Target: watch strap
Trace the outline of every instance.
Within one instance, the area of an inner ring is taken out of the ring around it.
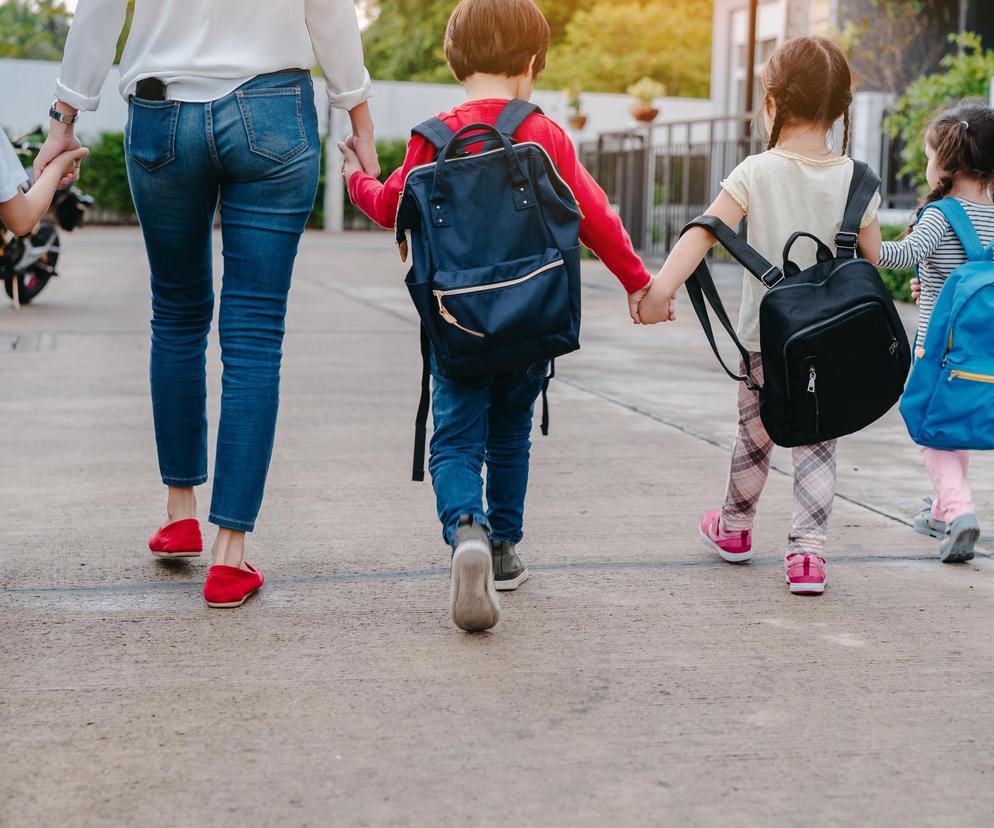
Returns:
[[[49,117],[54,120],[67,125],[72,125],[76,123],[79,117],[78,113],[75,115],[68,115],[59,111],[56,106],[56,103],[53,103],[49,111]]]

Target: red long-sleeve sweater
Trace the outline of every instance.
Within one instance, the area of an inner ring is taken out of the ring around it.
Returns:
[[[645,286],[651,279],[642,261],[634,252],[630,238],[617,214],[611,209],[606,195],[579,161],[572,142],[561,127],[543,114],[535,113],[529,117],[514,134],[518,142],[529,141],[542,145],[577,199],[581,211],[580,240],[596,254],[618,279],[629,293]],[[419,136],[411,136],[403,165],[392,173],[384,183],[363,172],[354,172],[348,183],[349,196],[353,204],[381,226],[390,228],[394,226],[397,207],[408,172],[415,166],[433,161],[437,155],[434,146]],[[473,100],[439,116],[453,131],[474,123],[495,123],[507,100],[498,99]]]

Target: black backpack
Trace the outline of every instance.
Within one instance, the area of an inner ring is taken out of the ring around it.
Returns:
[[[717,292],[706,263],[702,261],[686,285],[692,304],[711,346],[727,374],[759,391],[761,421],[775,444],[788,447],[825,442],[858,431],[880,418],[899,400],[911,366],[911,355],[907,334],[876,268],[856,254],[860,221],[880,182],[866,164],[856,162],[841,229],[835,240],[837,253],[810,233],[799,232],[790,237],[783,251],[783,270],[769,263],[717,217],[701,216],[686,226],[708,229],[734,258],[769,289],[760,305],[760,335],[764,382],[761,387],[748,373],[742,377],[728,368],[718,351],[707,310],[708,303],[748,365],[748,353],[739,340]],[[803,271],[789,259],[792,245],[803,236],[817,244],[817,264]]]
[[[529,116],[541,111],[535,104],[513,98],[503,109],[495,125],[476,123],[454,132],[437,117],[413,129],[439,151],[435,161],[410,170],[397,211],[397,240],[404,255],[410,238],[411,267],[405,281],[421,320],[423,368],[421,401],[417,415],[413,479],[424,479],[423,463],[430,393],[429,358],[431,352],[442,375],[458,380],[477,380],[515,371],[546,361],[554,361],[542,388],[542,433],[548,434],[547,390],[555,358],[579,349],[580,301],[579,206],[545,149],[535,142],[512,143],[512,135]]]

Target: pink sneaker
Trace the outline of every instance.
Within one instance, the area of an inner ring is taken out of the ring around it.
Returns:
[[[823,594],[827,580],[825,570],[826,560],[818,555],[799,553],[791,553],[785,557],[785,578],[791,593],[803,595]]]
[[[706,545],[719,554],[723,560],[733,563],[741,563],[749,561],[752,557],[751,534],[749,530],[730,532],[723,531],[720,527],[720,509],[715,509],[703,514],[699,528],[700,536]]]

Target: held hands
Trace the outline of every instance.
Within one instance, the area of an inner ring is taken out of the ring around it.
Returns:
[[[664,322],[675,321],[675,296],[665,296],[662,282],[656,279],[640,291],[629,295],[629,305],[631,311],[632,299],[640,294],[636,309],[632,314],[633,321],[637,324],[649,325]]]
[[[38,179],[47,167],[58,160],[60,164],[61,175],[58,188],[62,189],[78,179],[80,161],[87,153],[77,154],[81,147],[72,127],[53,121],[45,142],[35,159],[33,166],[34,181]]]

